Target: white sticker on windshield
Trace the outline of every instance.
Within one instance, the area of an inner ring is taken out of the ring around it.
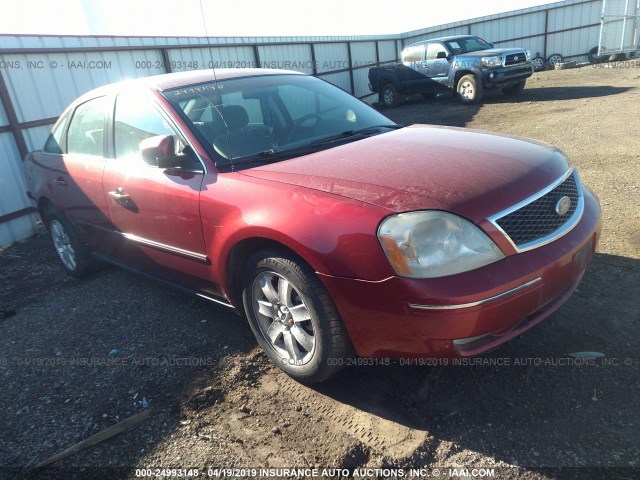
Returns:
[[[458,43],[456,42],[449,42],[450,46],[454,49],[459,49],[460,47]]]

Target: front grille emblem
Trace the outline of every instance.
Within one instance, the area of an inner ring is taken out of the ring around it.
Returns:
[[[571,201],[570,197],[566,196],[562,196],[557,202],[555,206],[555,212],[560,216],[565,215],[569,210],[571,206]]]

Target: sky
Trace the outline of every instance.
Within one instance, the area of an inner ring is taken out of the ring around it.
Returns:
[[[4,0],[0,20],[0,34],[92,35],[145,36],[313,36],[397,34],[430,26],[554,2],[541,0],[512,0],[506,1],[484,0],[399,0],[395,1],[357,0],[231,0],[160,0]]]

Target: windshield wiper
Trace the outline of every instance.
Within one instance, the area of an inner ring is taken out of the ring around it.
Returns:
[[[342,132],[338,134],[316,140],[301,146],[288,149],[280,150],[273,148],[244,157],[231,160],[233,165],[238,165],[263,162],[266,163],[277,161],[311,153],[328,148],[330,144],[342,140],[350,139],[355,136],[365,136],[376,133],[385,128],[390,129],[397,129],[404,128],[402,125],[394,124],[385,125],[371,126],[357,130],[350,130]]]
[[[310,143],[315,145],[334,142],[334,141],[339,140],[350,138],[356,136],[364,136],[372,134],[377,133],[383,128],[394,129],[399,129],[404,127],[402,125],[394,124],[390,124],[386,125],[382,125],[372,126],[367,127],[357,130],[349,130],[333,135],[315,140]]]
[[[322,146],[309,144],[304,146],[283,150],[279,150],[274,148],[253,154],[252,155],[231,160],[233,165],[237,165],[262,162],[267,163],[281,160],[318,151],[322,149]]]

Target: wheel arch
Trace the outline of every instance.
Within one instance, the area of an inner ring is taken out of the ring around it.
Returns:
[[[242,311],[242,279],[247,261],[256,252],[269,250],[282,253],[293,257],[309,266],[313,271],[318,271],[321,263],[314,256],[309,260],[293,247],[291,241],[277,240],[271,236],[267,236],[263,233],[262,235],[247,236],[235,242],[229,249],[225,257],[224,266],[223,290],[227,293],[228,298],[236,308]]]
[[[49,213],[55,211],[56,209],[53,202],[46,196],[43,196],[38,199],[37,204],[37,210],[43,223],[48,227],[48,219]]]
[[[455,72],[454,80],[452,88],[455,94],[456,91],[457,93],[458,84],[461,78],[466,75],[471,74],[475,76],[480,80],[482,80],[481,79],[475,71],[467,69],[462,69],[464,70],[459,70]]]

